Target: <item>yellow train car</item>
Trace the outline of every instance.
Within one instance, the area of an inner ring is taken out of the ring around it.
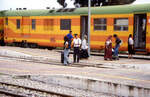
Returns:
[[[8,43],[17,43],[26,42],[29,44],[36,44],[40,46],[55,47],[62,47],[63,45],[63,39],[66,34],[71,30],[75,33],[80,33],[80,26],[79,28],[80,22],[80,17],[79,15],[71,16],[70,15],[66,16],[55,14],[54,15],[49,12],[49,10],[30,10],[26,11],[22,10],[20,11],[9,11],[4,14],[6,14],[4,28],[5,26],[5,42]]]
[[[5,35],[4,37],[5,43],[26,43],[31,46],[34,44],[41,46],[54,47],[62,47],[63,45],[63,39],[65,35],[70,31],[68,30],[72,30],[73,34],[76,33],[80,34],[81,38],[88,32],[88,8],[86,7],[84,8],[74,8],[68,9],[46,10],[25,10],[7,11],[5,12],[4,27],[4,31]],[[91,33],[90,37],[91,41],[91,49],[104,49],[104,46],[106,38],[110,35],[117,34],[123,42],[123,43],[120,48],[120,50],[127,51],[127,43],[129,34],[133,34],[134,42],[134,47],[136,51],[143,51],[149,53],[150,51],[150,4],[142,4],[140,5],[127,5],[115,6],[95,7],[91,8]]]

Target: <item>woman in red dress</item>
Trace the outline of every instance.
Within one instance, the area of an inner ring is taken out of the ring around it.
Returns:
[[[112,60],[112,36],[110,35],[107,39],[105,43],[105,49],[104,60],[108,60],[106,59]]]

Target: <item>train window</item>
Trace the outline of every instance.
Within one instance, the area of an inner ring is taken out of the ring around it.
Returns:
[[[69,19],[61,19],[60,22],[60,29],[63,30],[71,30],[71,20]]]
[[[32,29],[35,30],[36,28],[36,20],[34,19],[32,19]]]
[[[104,18],[97,18],[99,19],[94,19],[94,30],[106,30],[107,28],[107,20]]]
[[[128,27],[129,21],[128,23],[128,18],[115,18],[114,21],[114,30],[119,31],[128,31]]]
[[[45,31],[49,30],[53,30],[53,21],[55,20],[51,19],[44,19],[44,30],[47,30]]]
[[[19,29],[20,29],[20,19],[17,19],[16,22],[16,28]]]
[[[5,24],[8,25],[8,18],[5,19]]]

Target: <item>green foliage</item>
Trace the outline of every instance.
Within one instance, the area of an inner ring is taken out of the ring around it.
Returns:
[[[118,5],[129,4],[135,1],[136,0],[114,0],[112,1],[116,4],[114,5]]]
[[[103,6],[110,5],[120,5],[129,4],[135,1],[136,0],[91,0],[91,6],[100,6],[102,3]],[[88,5],[88,0],[75,0],[74,4],[77,5],[75,4],[80,4],[81,7],[87,7]],[[68,6],[67,5],[65,2],[65,0],[58,0],[56,1],[64,7]]]
[[[65,2],[65,0],[57,0],[57,2],[65,8],[67,5]]]

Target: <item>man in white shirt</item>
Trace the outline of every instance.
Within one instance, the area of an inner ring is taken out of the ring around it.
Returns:
[[[76,63],[76,62],[79,63],[79,59],[80,59],[80,46],[81,46],[81,39],[78,37],[78,34],[75,34],[75,38],[73,39],[74,55],[73,57],[74,57],[74,63]],[[77,58],[76,57],[77,57]],[[76,60],[77,59],[77,60]]]

